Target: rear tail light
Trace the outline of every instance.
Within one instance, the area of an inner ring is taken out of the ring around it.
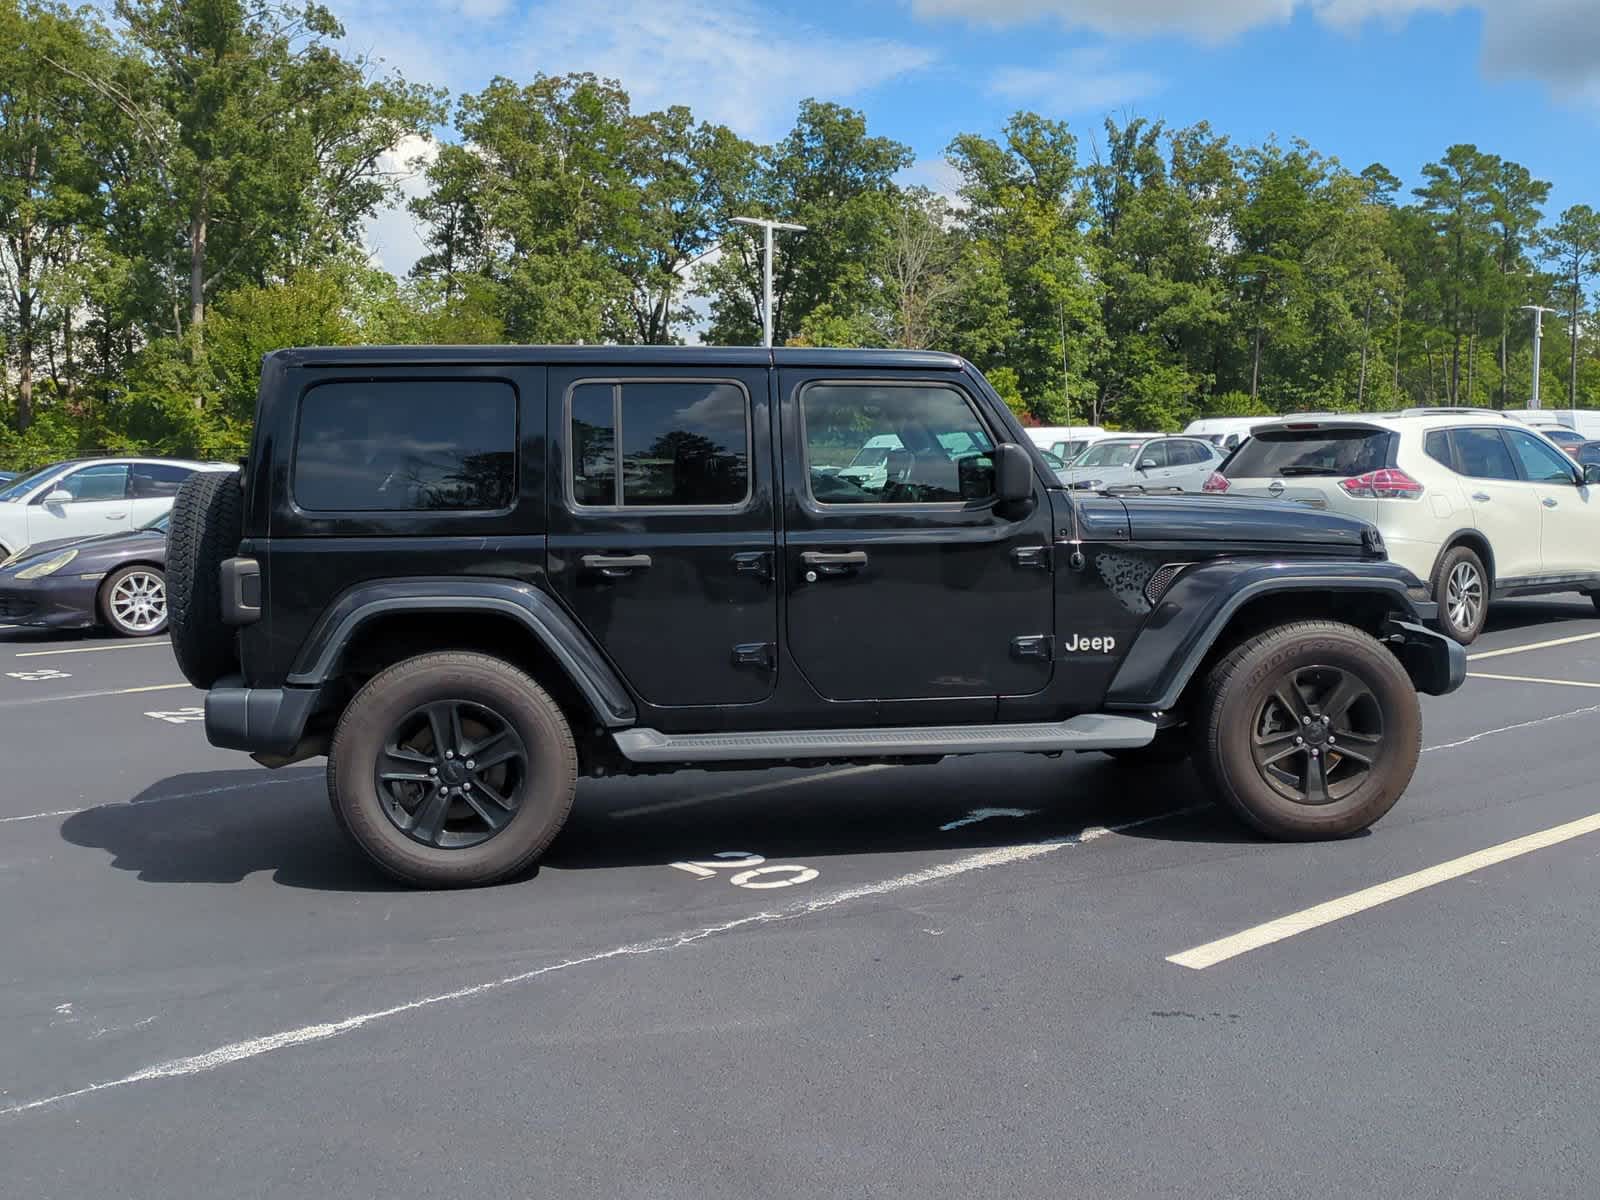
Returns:
[[[1229,481],[1218,472],[1212,472],[1203,485],[1202,491],[1209,493],[1226,493],[1229,488]]]
[[[1423,485],[1399,469],[1386,468],[1342,480],[1338,484],[1348,495],[1359,498],[1418,499],[1424,491]]]

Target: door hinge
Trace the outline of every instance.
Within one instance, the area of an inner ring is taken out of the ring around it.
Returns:
[[[1014,638],[1011,643],[1013,657],[1023,659],[1036,659],[1050,662],[1053,657],[1053,639],[1051,635],[1043,634],[1041,635],[1027,635]]]
[[[1020,546],[1011,550],[1011,557],[1015,566],[1025,569],[1049,570],[1051,563],[1049,546]]]
[[[753,575],[762,580],[770,582],[774,578],[772,551],[754,551],[752,552],[740,552],[733,554],[732,559],[736,573]]]
[[[735,666],[746,666],[769,670],[774,668],[776,660],[776,643],[764,642],[734,645],[732,653],[732,659]]]

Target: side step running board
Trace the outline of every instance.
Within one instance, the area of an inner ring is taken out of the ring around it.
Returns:
[[[1156,733],[1156,721],[1144,717],[1086,713],[1062,722],[998,725],[970,725],[689,734],[672,735],[638,727],[613,733],[618,749],[629,760],[640,763],[874,757],[1128,749],[1149,745]]]

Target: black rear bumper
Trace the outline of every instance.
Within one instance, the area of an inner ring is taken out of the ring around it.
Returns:
[[[307,726],[321,696],[320,688],[251,688],[243,686],[242,678],[234,676],[222,680],[208,692],[205,702],[205,732],[210,743],[216,747],[274,756],[291,755],[303,740]]]
[[[1397,654],[1418,691],[1433,695],[1445,695],[1461,687],[1465,680],[1467,663],[1465,648],[1445,635],[1415,622],[1392,619],[1385,626],[1385,636],[1395,648]]]

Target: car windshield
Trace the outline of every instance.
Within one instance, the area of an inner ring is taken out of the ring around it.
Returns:
[[[1225,465],[1223,473],[1229,478],[1316,476],[1357,476],[1386,466],[1390,434],[1382,429],[1351,429],[1283,430],[1259,434],[1243,444]]]
[[[1136,452],[1143,443],[1136,441],[1102,441],[1089,448],[1073,462],[1072,466],[1089,467],[1118,467],[1130,465],[1133,461]]]
[[[0,490],[0,501],[13,502],[22,498],[42,479],[60,468],[61,464],[53,464],[25,473]]]

